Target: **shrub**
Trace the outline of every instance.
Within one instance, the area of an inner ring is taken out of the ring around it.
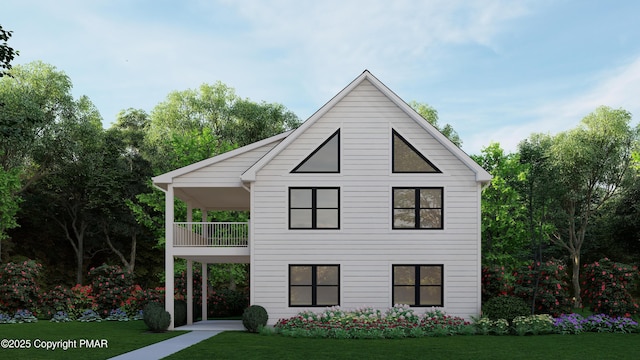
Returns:
[[[511,286],[511,281],[508,274],[503,266],[499,267],[482,267],[482,302],[486,301],[494,297],[507,295],[511,295],[513,290],[513,286]]]
[[[94,310],[97,308],[95,302],[95,298],[93,294],[92,286],[88,285],[83,286],[78,284],[71,289],[72,294],[73,292],[73,297],[69,306],[68,311],[70,317],[74,319],[78,319],[82,315],[84,311],[89,309]]]
[[[128,295],[123,305],[123,308],[131,318],[135,316],[150,302],[156,302],[162,304],[164,301],[164,296],[165,292],[163,287],[159,287],[154,289],[144,289],[139,285],[134,285]]]
[[[64,311],[59,311],[55,313],[50,320],[50,322],[60,323],[65,322],[70,322],[73,320],[69,318],[68,314]]]
[[[511,323],[514,318],[518,316],[525,316],[530,315],[530,310],[526,303],[520,298],[512,296],[499,296],[491,299],[486,302],[483,307],[483,315],[492,320],[504,319]]]
[[[220,289],[221,290],[214,291],[210,294],[207,302],[208,304],[208,315],[214,317],[225,317],[238,316],[242,315],[244,310],[248,307],[249,301],[248,291],[244,290],[240,290]]]
[[[553,318],[548,314],[538,314],[540,315],[520,316],[513,318],[513,328],[514,332],[518,335],[532,335],[547,334],[553,332]]]
[[[242,316],[242,322],[247,331],[255,333],[258,332],[260,328],[266,326],[268,319],[268,315],[266,310],[264,307],[257,305],[252,305],[245,310]]]
[[[507,320],[503,319],[492,320],[487,317],[482,317],[475,320],[474,325],[478,334],[485,335],[507,335],[509,332],[509,324]]]
[[[614,262],[606,258],[591,264],[585,264],[581,275],[582,292],[582,296],[585,303],[589,304],[593,312],[606,314],[614,316],[631,316],[638,313],[638,305],[634,300],[631,294],[637,278],[638,278],[638,269],[629,265]]]
[[[18,263],[9,262],[0,266],[0,311],[4,311],[12,313],[20,309],[30,308],[32,309],[37,307],[37,301],[39,293],[38,279],[42,270],[42,265],[32,260],[28,260]]]
[[[109,316],[104,320],[111,321],[129,321],[129,318],[127,314],[123,309],[119,308],[118,309],[114,309],[110,311]]]
[[[174,305],[174,310],[175,326],[182,326],[186,324],[187,324],[187,303],[183,300],[175,300]]]
[[[623,333],[640,332],[640,327],[637,322],[630,318],[620,317],[613,317],[603,314],[591,315],[585,318],[578,314],[566,314],[554,319],[554,326],[555,332],[562,334],[578,334],[584,332],[610,332]]]
[[[113,266],[104,264],[96,268],[91,268],[88,274],[88,278],[92,286],[95,293],[95,302],[97,307],[97,311],[104,316],[107,316],[110,310],[122,307],[132,291],[133,287],[133,278],[131,273],[124,271],[120,266]]]
[[[149,303],[144,309],[144,321],[150,331],[155,332],[163,332],[167,330],[171,322],[171,315],[156,303]]]
[[[70,288],[60,285],[58,285],[52,289],[43,293],[40,298],[41,314],[47,318],[52,318],[61,311],[68,315],[71,305],[74,304],[75,296],[74,292]]]
[[[533,304],[533,309],[536,314],[548,314],[557,315],[569,312],[572,306],[568,279],[567,266],[562,262],[558,260],[550,260],[545,263],[535,262],[521,268],[513,274],[516,279],[513,294],[523,299],[529,304]]]

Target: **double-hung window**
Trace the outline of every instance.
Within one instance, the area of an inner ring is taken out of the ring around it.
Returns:
[[[443,229],[443,188],[439,187],[435,188],[420,187],[416,188],[393,187],[393,229]]]
[[[339,214],[340,206],[339,202],[340,194],[339,187],[322,187],[304,188],[293,187],[289,189],[289,229],[340,229],[340,223]]]

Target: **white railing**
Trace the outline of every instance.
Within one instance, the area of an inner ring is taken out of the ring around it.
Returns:
[[[176,222],[174,225],[174,246],[191,246],[214,247],[248,247],[249,229],[249,222],[216,222],[212,223],[194,222]]]

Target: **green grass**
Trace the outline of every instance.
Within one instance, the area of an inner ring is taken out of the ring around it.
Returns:
[[[161,341],[185,333],[184,331],[174,331],[163,333],[148,333],[147,328],[143,321],[115,322],[111,321],[84,323],[79,322],[53,323],[41,319],[38,323],[20,324],[0,324],[0,339],[10,339],[31,340],[31,349],[12,349],[0,348],[0,359],[105,359]],[[36,339],[53,341],[64,340],[77,340],[78,348],[71,348],[65,351],[61,349],[52,350],[38,349],[34,348]],[[80,339],[86,339],[95,340],[106,339],[108,348],[80,348]]]
[[[587,333],[579,335],[552,335],[519,337],[515,336],[459,336],[435,338],[404,339],[394,340],[353,340],[307,339],[277,336],[264,336],[242,332],[225,332],[175,354],[165,359],[281,359],[364,359],[368,360],[381,359],[427,359],[431,360],[478,359],[494,360],[499,359],[638,359],[640,352],[640,334]]]

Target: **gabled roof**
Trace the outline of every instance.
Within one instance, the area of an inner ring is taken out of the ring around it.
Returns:
[[[174,178],[196,171],[203,168],[231,158],[251,151],[274,142],[282,141],[282,140],[292,133],[292,131],[288,131],[239,148],[233,150],[201,161],[160,175],[152,178],[153,184],[165,190],[166,190],[168,184],[172,183]]]
[[[247,182],[251,182],[255,181],[257,172],[261,169],[283,150],[317,121],[321,118],[363,81],[367,80],[372,84],[419,125],[476,174],[476,181],[486,183],[490,181],[492,176],[445,136],[427,121],[398,96],[381,82],[366,69],[363,73],[354,80],[322,107],[317,111],[307,120],[257,162],[241,175],[241,180]]]

